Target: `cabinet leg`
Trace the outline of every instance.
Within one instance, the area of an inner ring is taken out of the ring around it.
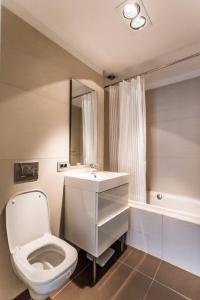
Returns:
[[[96,257],[93,257],[93,284],[97,283],[96,282]]]
[[[125,233],[121,238],[121,252],[125,251],[124,250],[124,248],[126,235]]]

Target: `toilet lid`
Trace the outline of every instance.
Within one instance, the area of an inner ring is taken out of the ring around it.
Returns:
[[[6,224],[7,234],[10,251],[13,252],[14,247],[19,247],[28,243],[42,236],[46,233],[50,233],[49,219],[47,201],[47,197],[43,192],[34,190],[32,191],[21,193],[14,196],[8,201],[6,208]]]

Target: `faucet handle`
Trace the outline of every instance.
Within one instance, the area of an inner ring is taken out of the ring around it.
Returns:
[[[90,168],[92,168],[96,169],[97,167],[98,166],[93,163],[91,163],[90,166]]]

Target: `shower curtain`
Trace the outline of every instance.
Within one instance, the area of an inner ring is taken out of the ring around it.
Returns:
[[[130,192],[129,199],[135,201],[139,201],[146,202],[146,120],[145,97],[144,78],[138,77],[130,81],[123,81],[120,85],[120,115],[119,138],[118,170],[122,172],[128,172],[130,175]]]
[[[82,108],[83,130],[83,161],[85,165],[92,164],[96,164],[97,162],[97,96],[96,92],[92,92],[82,96]]]
[[[145,98],[144,77],[138,77],[129,81],[123,81],[119,86],[119,120],[117,125],[117,121],[112,118],[109,121],[111,129],[119,125],[118,151],[118,172],[126,172],[130,174],[129,191],[129,200],[136,201],[146,202],[146,119]],[[111,107],[113,102],[112,98],[114,94],[111,89],[109,100],[111,99]],[[114,145],[112,138],[109,144],[111,148],[115,146],[116,148],[116,141]],[[117,103],[118,94],[115,90],[115,102]],[[110,157],[111,161],[115,158]]]
[[[110,171],[118,171],[118,152],[119,132],[119,87],[117,86],[110,86],[109,89],[109,167]]]

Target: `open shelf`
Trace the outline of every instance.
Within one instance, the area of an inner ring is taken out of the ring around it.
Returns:
[[[111,221],[111,220],[119,215],[129,209],[129,206],[127,205],[123,207],[116,211],[112,214],[111,214],[108,216],[104,218],[97,223],[97,226],[100,227],[107,223],[107,222]]]

